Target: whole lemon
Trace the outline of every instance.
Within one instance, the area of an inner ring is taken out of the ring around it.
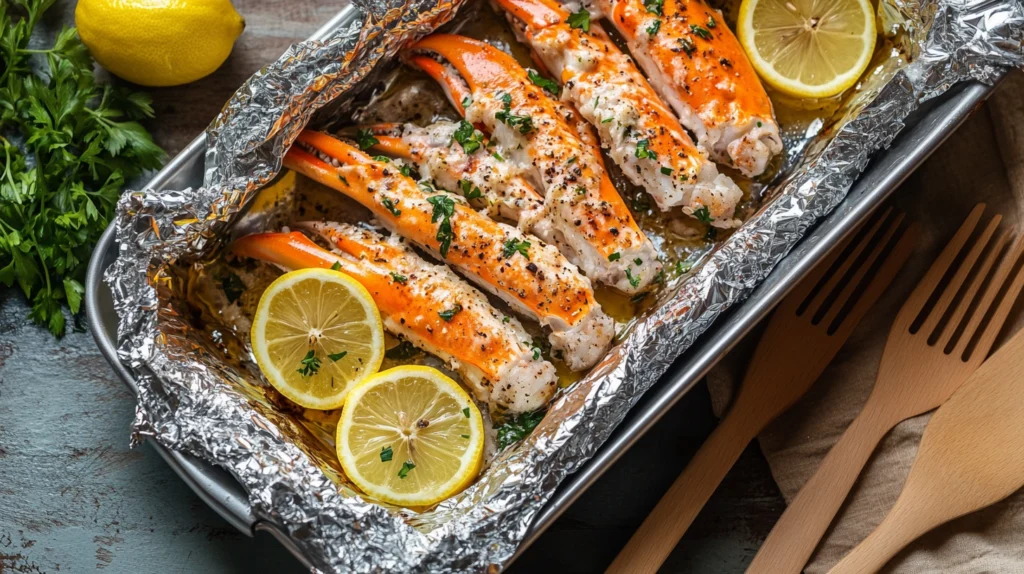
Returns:
[[[114,74],[129,81],[146,86],[174,86],[194,81],[211,73],[223,63],[231,52],[234,42],[244,29],[244,20],[228,0],[80,0],[74,13],[80,37],[98,63]]]

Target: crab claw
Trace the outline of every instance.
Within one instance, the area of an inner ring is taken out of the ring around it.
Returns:
[[[463,100],[482,89],[513,89],[521,80],[526,79],[526,71],[509,55],[483,42],[462,36],[447,34],[434,34],[423,39],[407,49],[406,58],[409,63],[415,65],[442,84],[452,101],[464,116],[465,110],[460,107]],[[437,56],[443,58],[450,66],[438,61]],[[459,73],[454,75],[452,68]]]
[[[262,233],[245,236],[233,242],[229,249],[237,256],[253,258],[269,262],[288,270],[311,268],[329,268],[340,264],[344,270],[346,262],[339,256],[318,246],[303,234],[297,231],[289,233]]]

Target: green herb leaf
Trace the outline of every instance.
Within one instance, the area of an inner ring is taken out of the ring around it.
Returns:
[[[589,32],[590,28],[590,23],[591,17],[589,12],[585,9],[581,9],[579,12],[571,13],[566,21],[572,29],[581,29],[585,32]]]
[[[391,445],[386,447],[382,447],[380,454],[380,458],[381,462],[390,462],[393,457],[393,450]]]
[[[696,24],[691,24],[690,27],[692,32],[698,36],[706,40],[710,40],[714,38],[713,37],[710,31],[703,27]]]
[[[647,33],[652,37],[656,35],[660,29],[661,24],[661,20],[656,20],[646,28]]]
[[[407,283],[408,277],[404,275],[394,272],[390,272],[391,279],[397,283],[403,284]]]
[[[621,253],[619,252],[614,252],[608,256],[608,261],[613,262],[618,261],[621,257]]]
[[[388,157],[383,155],[376,155],[371,157],[376,161],[386,163],[390,163],[391,161],[392,160]]]
[[[467,407],[463,409],[462,410],[462,411],[465,417],[468,418],[470,417],[470,409],[471,408]]]
[[[438,315],[446,322],[451,322],[456,315],[463,310],[462,306],[459,304],[455,304],[452,308],[438,312]]]
[[[463,119],[459,124],[453,135],[453,139],[462,146],[464,153],[471,154],[482,147],[484,134],[478,130],[469,122]]]
[[[543,419],[546,413],[543,409],[537,411],[529,412],[510,417],[501,424],[495,427],[497,435],[497,445],[499,449],[504,449],[528,436]]]
[[[503,93],[499,98],[503,103],[503,109],[495,114],[496,119],[517,130],[522,134],[527,134],[534,130],[532,117],[528,116],[520,116],[511,113],[511,95],[507,93]]]
[[[709,15],[709,18],[707,22],[707,28],[712,29],[716,27],[716,22],[714,18],[714,17]]]
[[[356,134],[356,142],[361,150],[366,150],[379,143],[379,140],[374,135],[372,131],[368,129],[359,129]]]
[[[659,16],[663,16],[663,10],[664,0],[644,0],[644,6],[648,12]]]
[[[639,159],[647,159],[656,160],[657,157],[656,153],[649,149],[649,139],[638,140],[635,151],[635,157]]]
[[[319,372],[321,365],[320,359],[316,357],[314,349],[310,349],[301,361],[302,367],[297,370],[303,377],[315,375]]]
[[[700,221],[706,224],[710,224],[713,220],[713,218],[710,214],[709,208],[706,206],[702,206],[693,211],[693,216]]]
[[[473,102],[472,98],[469,96],[465,96],[461,101],[462,108],[465,110],[471,106]]]
[[[398,473],[398,478],[402,479],[406,478],[411,470],[417,466],[411,461],[405,461],[402,466]]]
[[[439,194],[427,198],[427,201],[431,203],[433,207],[431,223],[439,223],[436,239],[439,243],[439,251],[442,258],[446,258],[454,235],[451,225],[450,218],[454,214],[455,204],[453,199],[444,194]]]
[[[637,276],[633,276],[629,267],[624,271],[628,281],[633,288],[637,288],[639,286],[641,279]]]
[[[408,165],[403,165],[401,166],[400,166],[399,170],[402,175],[406,177],[410,177],[411,175],[411,167]]]
[[[329,359],[333,362],[340,360],[345,357],[349,353],[346,351],[342,351],[338,353],[328,354]]]
[[[680,45],[683,50],[688,56],[692,57],[696,50],[696,46],[690,38],[685,37],[683,38],[678,38],[677,41]]]
[[[671,176],[673,172],[673,169],[668,167],[662,167],[661,166],[660,171],[663,175]]]
[[[396,217],[400,216],[402,212],[396,206],[396,205],[392,199],[387,197],[382,197],[381,203],[390,213]]]
[[[341,265],[340,261],[335,261],[332,265],[330,269],[336,271],[340,271],[341,267]]]
[[[556,96],[560,93],[560,87],[557,82],[542,76],[532,69],[527,69],[528,77],[533,84]]]
[[[530,242],[525,240],[518,240],[513,238],[506,241],[503,246],[503,257],[507,259],[513,257],[517,252],[528,260],[530,259],[529,254]]]
[[[463,196],[468,200],[476,199],[482,197],[483,195],[480,189],[467,180],[460,180],[459,183],[460,190]]]
[[[497,152],[495,152],[491,153],[492,157],[499,161],[504,161],[504,159],[502,155]]]

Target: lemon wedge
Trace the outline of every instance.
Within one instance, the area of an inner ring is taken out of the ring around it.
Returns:
[[[480,470],[485,440],[481,414],[467,393],[456,383],[435,369],[421,366],[399,366],[375,375],[353,389],[347,397],[338,426],[336,441],[338,457],[347,476],[366,494],[383,501],[402,506],[428,506],[454,495],[472,483]]]
[[[260,299],[251,329],[251,345],[258,365],[266,378],[285,397],[306,408],[326,410],[341,406],[350,390],[367,377],[378,371],[384,356],[385,346],[381,318],[369,292],[360,284],[343,273],[327,269],[303,269],[284,274],[269,286]]]
[[[804,98],[825,98],[841,93],[855,84],[871,61],[876,40],[875,13],[870,0],[743,0],[740,7],[737,29],[739,39],[759,75],[773,88],[788,95]]]

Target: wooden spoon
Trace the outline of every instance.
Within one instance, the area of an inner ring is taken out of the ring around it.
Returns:
[[[1002,217],[995,215],[975,239],[975,230],[984,210],[984,204],[978,204],[899,311],[889,334],[874,387],[864,407],[827,455],[817,470],[786,509],[747,570],[748,574],[797,574],[803,569],[878,443],[898,422],[937,408],[981,365],[1006,318],[1006,314],[996,315],[981,324],[1019,256],[1019,247],[996,269],[993,264],[1004,254],[1008,237],[1003,233],[995,234]],[[1006,296],[1015,300],[1018,287]]]
[[[898,500],[881,524],[831,570],[831,574],[875,573],[909,543],[939,525],[1000,501],[1024,486],[1024,359],[1024,331],[1020,331],[983,364],[945,404],[938,409],[926,427],[919,450]]]
[[[716,428],[608,569],[608,573],[655,573],[747,445],[762,429],[803,395],[835,355],[864,315],[890,283],[913,249],[918,235],[918,227],[900,228],[903,217],[888,210],[856,236],[848,246],[838,248],[787,296],[774,312],[754,354],[734,403]],[[877,268],[872,277],[864,278]]]

